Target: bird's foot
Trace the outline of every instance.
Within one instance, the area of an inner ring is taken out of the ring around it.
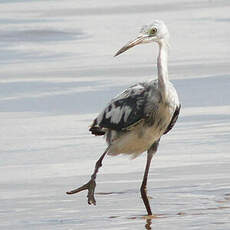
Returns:
[[[87,194],[88,199],[88,203],[89,205],[93,204],[96,205],[96,201],[94,195],[94,193],[96,185],[95,179],[92,178],[89,182],[76,189],[72,190],[68,192],[65,193],[69,195],[74,194],[80,192],[84,190],[88,190],[88,196]]]

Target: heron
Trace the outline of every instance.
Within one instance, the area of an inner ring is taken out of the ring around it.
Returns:
[[[94,120],[90,127],[89,131],[96,136],[105,136],[107,144],[107,148],[98,160],[95,165],[94,171],[89,181],[85,184],[78,188],[66,193],[69,194],[74,194],[88,189],[88,204],[92,204],[97,205],[94,194],[96,185],[96,177],[105,155],[111,155],[128,154],[135,158],[147,150],[147,159],[143,178],[140,190],[142,199],[148,214],[150,217],[152,213],[147,194],[147,182],[150,165],[153,156],[157,151],[161,137],[170,131],[175,124],[178,118],[181,106],[176,90],[168,78],[168,62],[169,32],[164,22],[160,20],[154,20],[153,22],[142,27],[137,37],[129,42],[120,49],[114,56],[117,56],[131,48],[140,44],[149,43],[157,43],[159,48],[157,62],[158,78],[147,81],[144,81],[133,85],[125,90],[120,94],[113,98],[105,108]]]

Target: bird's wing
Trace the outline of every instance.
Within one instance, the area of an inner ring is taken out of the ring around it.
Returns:
[[[154,84],[140,83],[135,85],[134,85],[124,91],[119,95],[113,99],[103,111],[98,116],[94,121],[90,129],[93,134],[99,135],[103,135],[103,128],[107,128],[117,130],[123,130],[129,127],[134,125],[144,119],[146,114],[146,107],[148,107],[147,102],[148,104],[148,98],[154,88]]]
[[[178,118],[180,111],[181,106],[179,103],[179,107],[178,105],[175,110],[169,125],[168,126],[165,132],[163,133],[166,134],[174,127],[174,126]]]

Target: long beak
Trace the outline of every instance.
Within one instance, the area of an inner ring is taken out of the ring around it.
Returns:
[[[137,45],[142,43],[146,37],[147,36],[138,36],[137,38],[129,42],[118,51],[114,56],[114,57],[117,56],[131,48]]]

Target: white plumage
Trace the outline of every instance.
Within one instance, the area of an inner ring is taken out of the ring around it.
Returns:
[[[107,154],[113,155],[124,154],[130,154],[133,158],[146,151],[147,151],[147,160],[144,177],[142,182],[141,191],[141,195],[147,211],[148,215],[152,215],[146,191],[147,179],[150,164],[152,157],[157,150],[161,136],[170,131],[175,124],[179,114],[180,109],[180,105],[177,93],[173,85],[168,79],[168,70],[167,66],[168,54],[168,43],[169,35],[168,30],[163,21],[156,20],[152,24],[143,26],[138,37],[121,48],[116,54],[115,57],[138,44],[154,42],[158,43],[159,47],[159,54],[157,59],[158,79],[139,83],[130,87],[114,98],[98,116],[91,125],[90,130],[94,135],[105,135],[108,146],[103,154],[96,164],[94,172],[89,182],[77,189],[68,192],[68,194],[76,193],[88,189],[88,204],[96,204],[94,196],[94,190],[96,185],[95,181],[98,170],[101,167],[103,158]]]

